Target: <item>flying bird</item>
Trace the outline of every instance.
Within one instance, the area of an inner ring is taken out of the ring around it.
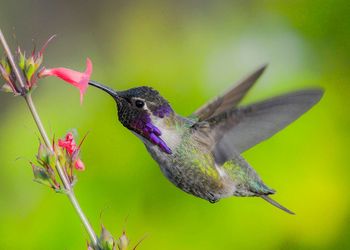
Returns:
[[[222,198],[234,196],[243,197],[259,197],[290,214],[294,213],[269,197],[276,192],[266,185],[257,173],[240,154],[246,150],[267,139],[294,121],[318,102],[323,94],[323,90],[319,88],[306,89],[282,95],[248,105],[240,106],[240,102],[264,71],[267,65],[264,65],[236,84],[222,95],[203,105],[187,117],[177,114],[166,99],[159,94],[155,89],[145,86],[118,91],[91,80],[89,84],[106,92],[115,99],[119,121],[134,134],[142,140],[153,159],[157,162],[166,178],[183,191],[214,203]]]

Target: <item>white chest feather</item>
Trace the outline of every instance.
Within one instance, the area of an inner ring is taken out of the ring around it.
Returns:
[[[175,149],[179,144],[181,139],[181,135],[174,125],[170,125],[168,121],[167,123],[166,117],[162,119],[154,116],[152,118],[152,122],[161,132],[162,133],[160,137],[167,145],[167,146],[171,148],[171,150],[175,150]]]

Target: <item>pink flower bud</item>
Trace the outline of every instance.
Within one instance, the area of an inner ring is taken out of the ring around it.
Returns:
[[[85,170],[85,166],[83,162],[82,163],[81,159],[78,158],[75,162],[74,165],[75,169],[77,169],[79,171],[83,171]]]
[[[82,104],[84,94],[85,94],[92,71],[92,64],[91,60],[87,57],[86,64],[86,68],[85,72],[80,72],[76,71],[66,68],[61,67],[59,68],[46,69],[44,68],[39,72],[38,77],[55,76],[65,81],[78,88],[80,92],[80,100]]]

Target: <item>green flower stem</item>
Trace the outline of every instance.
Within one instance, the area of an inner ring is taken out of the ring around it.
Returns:
[[[76,211],[88,233],[93,244],[97,247],[97,236],[87,218],[83,212],[80,206],[73,190],[58,160],[56,162],[56,169],[63,184],[66,191],[66,194],[74,207]],[[24,95],[24,97],[33,117],[41,135],[47,147],[53,152],[51,143],[44,128],[35,106],[32,99],[31,94]]]
[[[65,192],[77,213],[87,232],[90,238],[93,245],[97,247],[98,246],[98,242],[96,234],[93,229],[87,218],[81,208],[71,185],[63,171],[62,167],[57,159],[56,164],[56,169],[66,191]],[[31,113],[41,135],[47,147],[53,152],[52,144],[45,130],[42,122],[39,116],[35,106],[33,102],[32,97],[30,93],[23,94],[23,96]],[[16,76],[20,85],[23,90],[25,87],[24,81],[16,64],[14,60],[13,56],[0,28],[0,41],[3,47]]]

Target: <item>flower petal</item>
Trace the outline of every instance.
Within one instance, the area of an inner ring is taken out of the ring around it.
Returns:
[[[77,149],[77,147],[73,136],[71,132],[70,132],[66,134],[65,140],[59,139],[58,142],[58,146],[62,148],[66,149],[67,152],[71,157],[73,154]]]
[[[86,60],[86,69],[82,76],[82,77],[79,82],[81,88],[79,88],[80,92],[80,101],[82,104],[83,100],[83,97],[87,89],[90,78],[91,78],[92,70],[93,69],[91,60],[88,57]]]
[[[92,72],[92,63],[91,61],[88,57],[86,60],[86,69],[84,72],[80,72],[70,69],[61,67],[57,68],[48,69],[42,68],[44,69],[40,71],[38,75],[40,78],[48,76],[55,76],[65,81],[78,88],[80,92],[80,101],[82,104],[84,94],[85,94]]]

